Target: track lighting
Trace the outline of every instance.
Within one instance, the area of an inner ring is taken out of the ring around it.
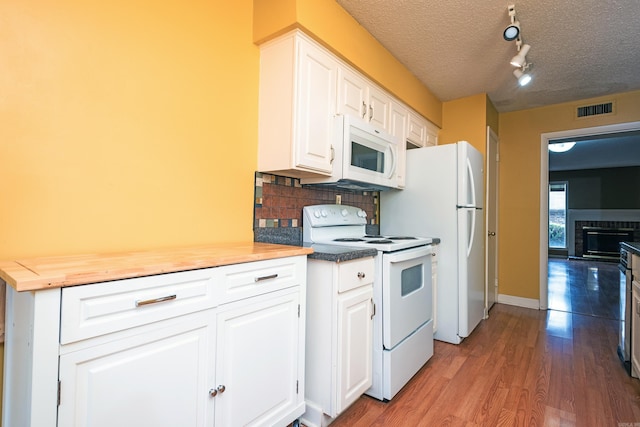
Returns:
[[[532,79],[530,75],[527,73],[523,73],[522,69],[515,69],[513,72],[514,76],[518,79],[518,82],[520,86],[524,86],[528,84]]]
[[[519,22],[515,18],[515,6],[511,4],[508,8],[508,14],[511,20],[511,24],[504,30],[503,34],[503,38],[507,41],[512,41],[517,39],[519,35],[520,31],[520,26]]]
[[[515,5],[508,5],[508,13],[511,23],[503,32],[503,38],[507,41],[516,41],[517,54],[510,60],[510,64],[518,68],[513,71],[514,76],[518,79],[519,86],[524,86],[530,83],[532,79],[531,75],[525,71],[532,65],[527,62],[526,56],[531,48],[530,44],[523,44],[522,39],[522,33],[520,28],[520,24],[515,15]]]
[[[513,66],[521,68],[522,67],[526,64],[526,56],[530,48],[530,45],[526,44],[522,45],[521,49],[518,42],[515,43],[517,43],[519,52],[512,58],[510,62]]]

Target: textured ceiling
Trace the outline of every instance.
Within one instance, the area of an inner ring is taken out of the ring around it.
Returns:
[[[507,112],[640,89],[640,0],[521,0],[517,2],[498,0],[335,0],[441,100],[446,101],[487,92],[498,112]],[[515,42],[507,42],[502,37],[503,30],[510,22],[507,11],[508,4],[515,4],[516,16],[520,23],[523,42],[532,45],[526,59],[533,64],[529,70],[534,80],[527,86],[519,88],[509,61],[517,52]]]

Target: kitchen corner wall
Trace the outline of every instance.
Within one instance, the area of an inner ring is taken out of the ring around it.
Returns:
[[[254,209],[254,240],[286,244],[300,244],[302,240],[302,207],[310,205],[336,203],[336,196],[341,196],[341,204],[359,207],[367,213],[369,227],[377,228],[378,222],[378,207],[379,193],[354,191],[315,186],[302,186],[298,179],[256,172],[255,176]]]

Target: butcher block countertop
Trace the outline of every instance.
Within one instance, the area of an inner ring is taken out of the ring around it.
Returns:
[[[252,242],[226,243],[158,250],[65,256],[42,257],[0,262],[0,277],[17,291],[29,291],[63,287],[166,273],[279,258],[313,253],[313,249],[308,247]]]

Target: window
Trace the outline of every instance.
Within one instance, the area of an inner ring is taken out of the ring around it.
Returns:
[[[551,182],[549,186],[549,248],[562,249],[566,249],[566,227],[567,205],[567,182]]]

